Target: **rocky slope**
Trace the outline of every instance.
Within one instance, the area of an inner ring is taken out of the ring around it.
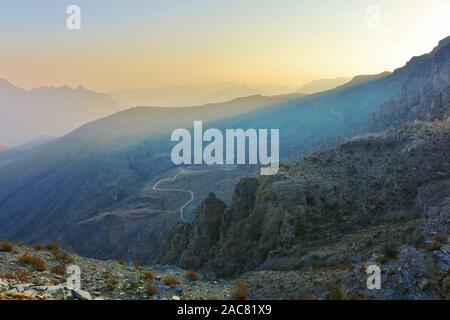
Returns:
[[[448,228],[450,213],[450,125],[416,121],[385,132],[354,137],[347,142],[330,149],[308,155],[303,159],[282,168],[279,175],[258,181],[253,179],[242,180],[236,189],[233,202],[229,207],[210,205],[221,201],[211,197],[204,203],[193,226],[181,226],[167,243],[161,260],[166,263],[175,263],[186,268],[193,267],[227,277],[245,274],[260,296],[273,298],[278,297],[292,298],[296,295],[310,294],[323,298],[331,278],[341,286],[349,278],[346,288],[350,293],[360,295],[369,294],[360,288],[366,283],[360,281],[366,274],[359,271],[362,264],[377,260],[384,270],[402,279],[406,293],[401,293],[394,280],[390,292],[384,290],[379,298],[434,298],[446,296],[440,285],[448,272],[449,263]],[[256,279],[276,277],[291,281],[295,278],[289,272],[298,273],[297,285],[293,286],[297,291],[266,289],[273,281]],[[308,278],[316,279],[318,270],[324,274],[318,284],[308,287],[301,284]],[[216,235],[207,240],[194,236],[203,230]],[[255,276],[254,270],[261,270],[264,276]],[[195,254],[201,247],[203,254]]]
[[[2,241],[0,245],[0,299],[29,300],[125,300],[147,300],[151,299],[168,300],[229,299],[234,286],[232,282],[221,280],[209,279],[202,275],[194,273],[189,273],[177,267],[161,266],[142,267],[136,264],[131,265],[113,260],[102,261],[83,258],[75,255],[67,256],[63,261],[64,252],[59,248],[56,252],[53,247],[49,250],[44,248],[39,250],[28,248],[20,244],[6,251]],[[64,261],[66,266],[75,265],[81,269],[81,290],[72,290],[67,287],[67,279],[69,275],[64,273]],[[33,262],[29,263],[23,258],[27,255],[33,257],[35,262],[41,260],[41,264]]]

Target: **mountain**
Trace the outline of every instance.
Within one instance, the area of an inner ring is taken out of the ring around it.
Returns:
[[[349,81],[341,86],[345,87],[349,87],[362,84],[370,81],[378,79],[383,78],[390,75],[392,73],[390,72],[386,71],[378,74],[368,75],[359,75],[354,77]]]
[[[224,102],[241,97],[257,95],[270,96],[288,94],[295,91],[293,88],[285,86],[265,85],[247,85],[235,83],[216,83],[212,84],[162,87],[145,88],[130,90],[124,90],[109,92],[108,94],[120,104],[125,107],[146,106],[175,107],[195,106],[210,103]]]
[[[356,137],[329,149],[314,153],[283,167],[278,175],[265,179],[243,179],[236,187],[233,200],[228,207],[212,193],[199,207],[197,216],[193,224],[181,224],[166,243],[161,260],[162,264],[173,264],[224,277],[244,277],[260,299],[292,299],[296,297],[311,295],[322,299],[327,290],[345,287],[345,297],[388,299],[443,299],[449,293],[439,285],[447,275],[450,260],[447,224],[450,217],[450,159],[447,154],[450,147],[450,121],[443,125],[417,121],[388,131]],[[376,264],[383,269],[383,290],[367,290],[364,265]]]
[[[118,104],[107,95],[96,93],[80,87],[73,89],[69,87],[41,87],[28,91],[17,87],[5,80],[0,80],[0,141],[12,147],[25,143],[41,135],[60,136],[65,134],[88,122],[114,113],[122,109]]]
[[[193,120],[204,120],[205,127],[224,128],[280,128],[280,151],[284,162],[298,160],[300,156],[312,150],[326,149],[357,134],[364,134],[385,106],[400,97],[409,80],[417,76],[422,84],[430,83],[434,72],[417,73],[425,63],[435,64],[434,60],[441,59],[440,51],[447,50],[447,46],[440,46],[433,53],[414,59],[391,74],[316,94],[300,97],[292,95],[271,98],[258,96],[207,106],[184,108],[134,108],[90,123],[61,138],[23,154],[12,162],[0,161],[0,234],[12,239],[23,239],[27,241],[48,240],[59,241],[65,248],[86,256],[105,259],[123,256],[131,260],[137,259],[145,263],[154,262],[161,256],[162,245],[180,220],[191,222],[197,218],[196,211],[211,191],[228,206],[233,202],[233,189],[242,177],[255,177],[255,172],[248,166],[189,167],[177,168],[170,162],[170,151],[174,144],[169,141],[173,129],[182,127],[191,128]],[[268,247],[272,241],[268,238]]]
[[[248,178],[242,179],[235,189],[232,201],[228,205],[212,193],[200,204],[193,224],[180,223],[165,243],[160,261],[215,274],[222,277],[241,277],[251,289],[255,297],[266,299],[323,298],[344,299],[444,299],[449,297],[448,267],[450,263],[450,248],[448,244],[448,221],[450,217],[450,159],[448,151],[450,147],[450,98],[448,94],[450,87],[450,37],[442,41],[430,54],[413,59],[405,66],[386,77],[395,77],[402,73],[408,76],[397,95],[387,100],[369,120],[366,131],[308,154],[282,167],[277,175],[260,179]],[[381,267],[383,290],[368,290],[366,284],[366,267],[373,264]]]
[[[312,94],[324,91],[330,90],[347,83],[351,80],[350,78],[342,77],[337,77],[339,78],[329,79],[324,79],[316,80],[304,85],[300,88],[296,91],[304,94]]]
[[[30,150],[15,157],[14,161],[0,160],[0,234],[13,238],[17,236],[31,242],[43,238],[61,239],[67,247],[87,255],[105,258],[130,255],[134,258],[149,259],[159,253],[157,248],[161,241],[159,234],[172,227],[171,221],[179,221],[179,214],[175,208],[186,202],[184,194],[153,191],[151,187],[174,167],[170,160],[170,150],[172,146],[169,135],[174,128],[191,125],[194,120],[201,119],[205,121],[229,117],[267,107],[291,99],[299,99],[300,94],[274,97],[257,96],[237,99],[230,102],[189,108],[133,108],[85,125],[69,134],[44,145]],[[209,179],[223,180],[230,190],[237,181],[240,170],[230,172],[218,170],[217,174],[211,174]],[[140,237],[149,236],[148,245],[136,248],[137,253],[128,252],[128,248],[142,245]],[[196,186],[199,197],[215,184],[200,184]],[[106,245],[100,244],[108,237]],[[126,226],[127,232],[121,227]],[[185,179],[189,182],[188,174]]]

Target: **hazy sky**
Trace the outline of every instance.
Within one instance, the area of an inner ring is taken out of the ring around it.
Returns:
[[[229,81],[253,84],[276,84],[297,87],[315,79],[381,72],[402,66],[410,57],[430,51],[441,38],[450,35],[450,0],[324,0],[320,1],[286,0],[128,0],[17,0],[0,2],[0,77],[26,88],[42,85],[82,85],[95,90],[104,91],[116,89]],[[71,4],[80,5],[82,12],[82,31],[69,31],[66,27],[66,7]],[[375,15],[371,5],[377,5],[381,14],[378,24]]]

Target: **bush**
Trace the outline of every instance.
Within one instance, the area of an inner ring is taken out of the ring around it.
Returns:
[[[35,249],[33,250],[40,251],[44,248],[44,245],[40,242],[36,242],[33,247]]]
[[[195,271],[191,270],[187,272],[186,273],[186,278],[191,281],[193,282],[198,280],[198,275]]]
[[[64,266],[60,265],[59,266],[55,266],[52,270],[53,273],[61,275],[65,275],[66,274],[66,270],[65,270]]]
[[[37,271],[42,272],[46,270],[47,268],[47,264],[41,257],[37,256],[33,256],[31,260],[30,265]]]
[[[151,284],[148,284],[146,287],[146,292],[151,296],[155,295],[157,293],[157,289]]]
[[[445,240],[443,236],[441,235],[436,235],[432,237],[432,240],[437,243],[442,243],[440,244],[444,243]]]
[[[181,281],[177,278],[174,276],[169,276],[164,278],[164,282],[166,286],[174,285],[178,285],[181,284]]]
[[[64,267],[68,264],[72,262],[73,262],[73,257],[69,254],[66,252],[61,252],[56,255],[55,254],[55,259],[59,261],[63,264]]]
[[[144,274],[144,278],[147,280],[152,281],[154,280],[154,274],[151,272],[145,272]]]
[[[232,299],[237,300],[247,300],[249,297],[249,292],[248,288],[245,283],[241,280],[236,280],[235,284],[235,288],[234,291],[231,292],[231,295]]]
[[[12,273],[5,273],[7,274],[3,274],[0,278],[2,278],[6,280],[15,280],[16,278],[16,276]]]
[[[133,266],[137,269],[141,268],[140,267],[139,261],[135,260],[133,262]]]
[[[124,257],[120,257],[118,260],[119,264],[124,265],[126,265],[126,259]]]
[[[17,243],[17,246],[20,247],[24,247],[26,245],[25,241],[21,240],[20,239]]]
[[[35,269],[37,271],[41,272],[46,270],[47,268],[47,264],[44,259],[38,256],[34,255],[30,255],[29,253],[24,254],[18,258],[19,263],[21,264],[25,264],[29,265]]]
[[[23,270],[18,270],[16,273],[17,278],[20,282],[25,283],[26,283],[30,282],[29,277],[27,272]]]
[[[11,252],[14,248],[14,244],[12,242],[8,241],[1,241],[0,244],[0,251]]]
[[[32,256],[28,253],[26,253],[24,254],[20,256],[19,255],[18,262],[21,264],[31,264],[32,258]]]
[[[53,252],[54,251],[58,252],[60,249],[59,245],[56,243],[49,243],[45,245],[45,249],[46,249]]]
[[[106,282],[106,288],[111,291],[114,291],[116,288],[118,284],[118,281],[117,280],[113,278],[109,278]]]

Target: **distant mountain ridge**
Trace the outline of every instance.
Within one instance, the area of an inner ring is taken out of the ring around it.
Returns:
[[[148,106],[171,107],[177,107],[196,106],[204,104],[217,103],[224,102],[238,98],[256,95],[269,96],[273,96],[294,93],[295,89],[287,86],[265,85],[251,85],[223,82],[225,83],[217,83],[198,85],[172,86],[162,87],[154,87],[107,92],[108,94],[120,104],[125,107]]]
[[[114,113],[123,108],[107,95],[96,93],[81,87],[73,89],[67,86],[59,87],[41,87],[30,90],[24,90],[3,79],[0,83],[0,141],[12,147],[22,144],[42,135],[57,136],[66,134],[83,124]]]
[[[343,77],[337,77],[339,78],[329,79],[324,79],[316,80],[304,85],[300,88],[296,91],[304,94],[312,94],[324,91],[333,89],[339,86],[343,85],[347,83],[351,80],[351,78]]]

